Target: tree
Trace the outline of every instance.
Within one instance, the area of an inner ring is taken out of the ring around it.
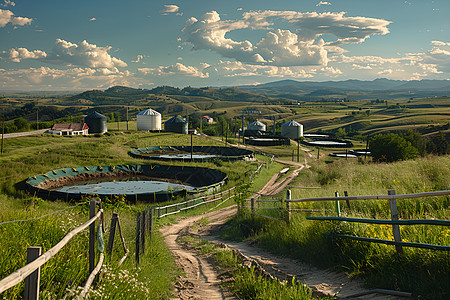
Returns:
[[[369,149],[374,160],[380,162],[392,162],[400,160],[404,160],[414,158],[418,154],[418,150],[414,147],[402,137],[400,135],[392,133],[388,133],[386,134],[378,134],[370,141],[370,145]]]

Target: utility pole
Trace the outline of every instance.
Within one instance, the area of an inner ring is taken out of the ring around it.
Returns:
[[[3,154],[4,140],[4,120],[2,120],[2,135],[1,150],[1,154]]]
[[[299,162],[299,148],[300,150],[299,145],[300,143],[298,137],[297,139],[297,162]]]
[[[191,161],[193,161],[193,133],[191,133]]]
[[[128,105],[126,108],[126,120],[127,124],[126,122],[127,126],[127,132],[129,130],[128,121],[129,121],[128,114]]]
[[[39,130],[39,116],[38,112],[39,112],[37,109],[37,118],[36,116],[37,120],[36,124],[37,122],[37,130]]]

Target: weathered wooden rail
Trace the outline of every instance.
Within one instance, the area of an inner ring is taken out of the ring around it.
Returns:
[[[89,244],[89,272],[95,276],[94,269],[95,271],[95,221],[101,219],[103,215],[103,209],[100,209],[95,215],[95,210],[96,200],[91,200],[90,207],[90,219],[80,226],[71,231],[59,242],[53,247],[41,255],[40,252],[41,247],[29,247],[33,250],[26,251],[34,257],[27,257],[27,264],[23,267],[17,270],[8,276],[0,280],[0,294],[20,283],[21,281],[26,280],[24,296],[24,299],[38,299],[39,293],[40,267],[46,263],[52,258],[75,236],[84,230],[89,227],[90,231]],[[90,289],[87,284],[84,289]]]
[[[422,243],[402,242],[399,225],[427,225],[450,226],[450,221],[444,220],[431,220],[427,219],[409,220],[399,220],[396,199],[414,199],[428,197],[445,196],[450,195],[450,190],[395,195],[395,190],[389,190],[387,195],[347,196],[347,191],[345,197],[340,197],[336,191],[335,197],[324,197],[297,199],[291,199],[291,194],[289,189],[285,200],[262,200],[250,199],[252,206],[241,206],[241,208],[250,208],[251,214],[257,216],[273,220],[286,221],[289,225],[292,211],[304,211],[311,212],[323,210],[301,209],[291,209],[291,203],[334,201],[337,217],[333,216],[319,217],[307,217],[308,220],[327,221],[340,221],[360,223],[377,224],[392,225],[394,241],[389,240],[361,237],[339,234],[331,235],[336,238],[343,238],[361,241],[390,245],[394,245],[398,253],[403,253],[402,247],[410,247],[444,251],[450,251],[450,246],[434,245]],[[391,217],[391,220],[364,219],[358,218],[340,217],[340,201],[345,201],[350,209],[350,201],[358,201],[360,200],[389,200]],[[280,210],[281,218],[257,214],[255,210]],[[257,207],[257,202],[266,203],[280,203],[281,207]]]

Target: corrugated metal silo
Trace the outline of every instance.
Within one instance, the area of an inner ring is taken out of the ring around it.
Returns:
[[[95,112],[90,114],[84,118],[84,122],[88,125],[89,129],[88,131],[90,133],[88,134],[103,133],[107,132],[107,118],[103,115],[97,112]]]
[[[288,138],[295,139],[299,138],[303,136],[303,125],[295,121],[291,120],[281,126],[281,135]]]
[[[177,116],[178,117],[173,117],[168,120],[164,123],[164,130],[167,132],[172,132],[184,134],[188,134],[188,125],[187,121]]]
[[[263,123],[259,121],[256,121],[249,124],[248,123],[247,130],[262,131],[266,131],[266,125]]]
[[[147,130],[156,131],[161,130],[161,114],[158,112],[149,108],[137,114],[136,118],[137,120],[137,130]]]

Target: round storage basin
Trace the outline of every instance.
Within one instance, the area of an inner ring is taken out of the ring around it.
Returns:
[[[212,191],[224,184],[228,178],[226,174],[218,170],[199,167],[152,165],[120,165],[116,166],[94,166],[58,169],[26,179],[26,189],[31,193],[43,198],[52,199],[78,200],[87,195],[101,195],[106,196],[125,195],[127,201],[162,201],[169,200],[174,196],[200,193]]]
[[[232,147],[208,146],[193,146],[191,150],[191,146],[155,146],[153,147],[146,147],[135,149],[131,149],[129,153],[132,157],[147,159],[171,161],[173,160],[186,161],[207,162],[216,159],[227,161],[246,160],[250,160],[254,159],[254,152],[249,150]]]

